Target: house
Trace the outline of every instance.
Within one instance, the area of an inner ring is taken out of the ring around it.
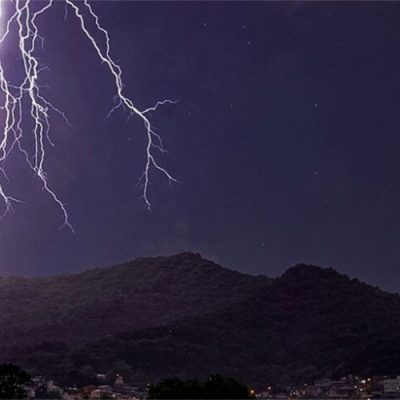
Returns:
[[[115,380],[114,384],[118,386],[122,386],[124,383],[124,381],[123,376],[119,375],[117,375]]]
[[[383,385],[384,393],[400,393],[400,376],[395,377],[397,378],[391,379],[384,379],[383,381]]]

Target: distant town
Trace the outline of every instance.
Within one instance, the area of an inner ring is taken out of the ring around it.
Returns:
[[[117,375],[113,384],[106,384],[90,385],[81,387],[75,386],[70,386],[64,387],[58,386],[54,380],[41,376],[35,376],[25,388],[28,399],[53,399],[74,400],[97,399],[101,399],[140,400],[148,398],[148,387],[144,388],[125,383],[123,377],[119,375]],[[107,376],[104,374],[96,374],[96,379],[98,382],[107,381]]]
[[[270,386],[265,390],[254,394],[256,398],[265,399],[398,399],[400,394],[400,376],[395,377],[383,376],[364,377],[349,375],[336,380],[328,379],[317,380],[312,384],[304,384],[285,387],[280,390]]]
[[[400,376],[395,377],[381,376],[363,377],[350,375],[339,379],[325,379],[317,380],[313,383],[289,386],[266,386],[264,390],[259,391],[249,388],[250,397],[258,399],[372,399],[398,399],[400,395]],[[141,387],[124,381],[123,376],[117,375],[113,384],[105,383],[108,377],[104,374],[96,374],[96,380],[100,383],[97,385],[60,387],[53,380],[40,376],[33,377],[30,383],[25,387],[28,399],[52,399],[75,400],[99,399],[134,400],[144,400],[149,398],[149,386]]]

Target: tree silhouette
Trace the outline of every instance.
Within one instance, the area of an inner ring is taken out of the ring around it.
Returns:
[[[196,380],[184,380],[177,378],[164,379],[157,384],[150,386],[149,395],[150,399],[248,399],[252,398],[249,390],[246,386],[231,378],[226,378],[220,375],[212,375],[204,382],[200,382]]]
[[[30,376],[24,371],[19,367],[12,364],[5,363],[7,364],[0,364],[0,399],[22,399],[26,397],[25,385],[30,381]]]

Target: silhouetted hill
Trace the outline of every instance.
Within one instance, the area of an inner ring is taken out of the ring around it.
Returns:
[[[189,315],[200,314],[234,302],[247,295],[252,288],[269,283],[268,278],[257,278],[226,269],[193,253],[185,253],[170,257],[141,258],[132,262],[109,268],[94,269],[80,274],[63,275],[40,279],[18,278],[0,278],[0,342],[2,346],[16,344],[20,345],[33,344],[50,339],[65,342],[80,342],[90,340],[112,333],[161,325]]]
[[[103,337],[84,343],[65,344],[57,337],[47,336],[48,343],[22,349],[20,345],[2,353],[11,360],[33,369],[69,381],[88,382],[94,371],[108,372],[113,364],[128,366],[131,378],[140,383],[155,381],[168,376],[203,377],[216,372],[241,379],[250,384],[262,387],[267,384],[306,382],[316,378],[340,376],[348,373],[363,374],[398,374],[400,370],[400,296],[389,294],[329,269],[303,265],[291,268],[280,277],[272,280],[262,277],[249,277],[226,270],[191,254],[173,257],[138,261],[143,267],[149,263],[155,265],[152,273],[158,275],[157,282],[161,286],[159,304],[165,294],[165,299],[173,298],[169,319],[161,318],[157,327],[155,311],[150,323],[128,329],[125,324],[101,329]],[[179,274],[168,267],[159,266],[175,264]],[[112,269],[87,273],[109,274]],[[178,301],[187,302],[191,307],[182,308]],[[125,315],[126,319],[134,315],[129,307]],[[121,287],[134,291],[134,287],[121,283]],[[80,281],[84,274],[69,279]],[[129,266],[115,268],[127,268],[121,275],[130,272]]]

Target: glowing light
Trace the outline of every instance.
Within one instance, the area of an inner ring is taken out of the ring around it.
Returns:
[[[49,184],[45,168],[47,146],[53,146],[50,136],[50,114],[55,113],[62,117],[66,124],[71,125],[63,112],[45,98],[41,91],[41,85],[39,81],[40,74],[45,68],[38,60],[36,53],[37,46],[45,39],[40,35],[37,21],[52,7],[55,0],[48,0],[39,7],[33,0],[15,0],[10,3],[12,11],[5,25],[4,33],[0,36],[0,45],[6,40],[13,29],[18,36],[18,50],[23,68],[23,82],[16,84],[9,80],[3,67],[3,63],[0,56],[0,94],[4,100],[0,105],[4,118],[4,124],[0,138],[0,171],[4,178],[0,183],[0,198],[4,205],[4,215],[12,208],[12,204],[19,201],[7,193],[4,187],[4,179],[8,179],[2,165],[12,151],[19,151],[24,157],[27,164],[39,179],[44,190],[60,208],[63,218],[63,226],[67,226],[73,231],[65,205]],[[170,183],[176,181],[170,173],[160,165],[154,154],[155,150],[165,152],[161,138],[153,129],[148,114],[164,104],[175,103],[171,100],[157,101],[155,105],[142,110],[138,109],[133,101],[125,92],[122,77],[122,70],[118,63],[111,57],[110,37],[108,31],[100,24],[100,20],[88,0],[77,2],[70,0],[64,0],[66,5],[78,21],[84,38],[88,40],[101,62],[109,71],[115,85],[115,94],[116,104],[110,111],[107,117],[120,108],[124,108],[129,111],[130,115],[138,118],[142,121],[147,142],[145,150],[146,160],[141,180],[143,184],[143,199],[146,206],[150,210],[149,190],[150,174],[152,168],[164,175]],[[29,117],[33,124],[32,132],[34,143],[32,151],[25,148],[22,139],[25,134],[23,127],[25,119],[24,112],[27,104]],[[2,0],[0,0],[0,14],[1,16]]]

